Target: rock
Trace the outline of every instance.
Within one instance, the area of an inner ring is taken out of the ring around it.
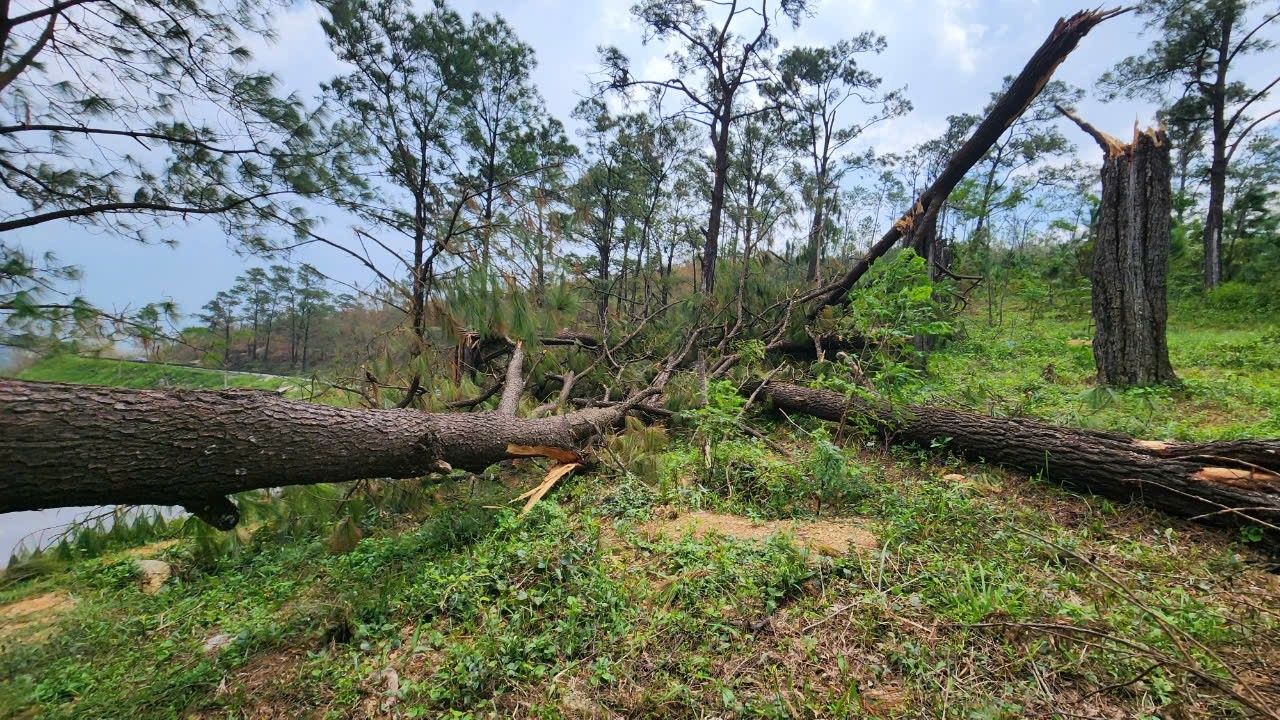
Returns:
[[[151,559],[136,560],[138,571],[137,585],[139,589],[146,594],[153,594],[159,590],[172,575],[172,569],[170,565],[163,561]]]
[[[205,655],[212,655],[216,654],[222,649],[230,645],[235,640],[232,636],[225,634],[217,634],[207,639],[203,646],[203,651]]]

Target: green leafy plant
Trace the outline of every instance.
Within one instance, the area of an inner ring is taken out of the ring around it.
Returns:
[[[926,345],[955,335],[956,330],[945,304],[939,300],[940,287],[930,279],[925,260],[909,249],[873,265],[867,283],[850,291],[848,306],[844,313],[831,318],[830,323],[837,337],[849,339],[861,338],[864,348],[858,361],[861,371],[870,371],[868,379],[885,400],[894,401],[906,387],[920,383],[927,368]]]

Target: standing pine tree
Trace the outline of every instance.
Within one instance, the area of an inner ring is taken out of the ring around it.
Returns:
[[[1198,140],[1206,129],[1210,145],[1208,166],[1209,196],[1203,230],[1205,289],[1213,289],[1221,282],[1224,213],[1229,164],[1252,132],[1262,124],[1280,113],[1280,108],[1268,108],[1255,117],[1250,115],[1280,81],[1273,63],[1257,89],[1244,83],[1240,67],[1246,58],[1276,47],[1263,33],[1280,17],[1274,3],[1257,0],[1150,0],[1140,4],[1138,10],[1157,37],[1145,53],[1125,59],[1101,79],[1112,97],[1120,94],[1147,97],[1163,103],[1166,121],[1188,140]]]
[[[633,6],[632,13],[646,29],[645,40],[673,41],[678,47],[667,56],[680,76],[666,79],[638,79],[631,77],[628,59],[616,48],[606,48],[602,54],[612,89],[643,87],[660,94],[671,91],[685,103],[683,114],[707,126],[712,150],[712,179],[702,263],[703,271],[702,292],[709,296],[714,291],[716,267],[730,161],[730,128],[735,123],[770,109],[746,102],[747,91],[768,82],[774,75],[769,54],[778,44],[772,28],[779,10],[795,25],[808,9],[808,0],[782,0],[771,10],[769,1],[749,2],[737,0],[713,4],[724,9],[719,19],[711,17],[703,5],[695,0],[645,0]],[[750,27],[746,35],[738,35],[746,25]]]

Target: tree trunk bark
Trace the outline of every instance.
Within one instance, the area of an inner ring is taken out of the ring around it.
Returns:
[[[495,412],[433,414],[413,410],[349,409],[287,400],[274,393],[258,391],[143,390],[5,380],[0,383],[0,513],[75,505],[126,504],[181,504],[222,529],[233,526],[239,517],[224,496],[245,490],[372,478],[415,478],[447,467],[478,470],[508,457],[508,444],[571,449],[621,418],[628,409],[625,404],[539,419],[520,419]],[[200,509],[215,508],[212,517]]]
[[[702,262],[703,266],[702,289],[703,294],[709,296],[713,294],[715,281],[719,239],[721,228],[725,193],[729,162],[729,117],[732,112],[732,102],[726,105],[725,117],[719,120],[718,133],[712,135],[714,151],[714,170],[707,229]]]
[[[820,176],[817,183],[819,187],[815,199],[809,241],[809,248],[810,254],[806,276],[808,282],[816,281],[819,271],[825,220],[824,216],[826,187],[826,178]]]
[[[1092,307],[1096,330],[1093,345],[1098,384],[1123,387],[1172,383],[1177,381],[1169,359],[1166,336],[1167,308],[1167,278],[1172,216],[1172,165],[1168,137],[1163,129],[1136,132],[1132,143],[1125,144],[1102,132],[1063,108],[1058,108],[1097,142],[1105,154],[1101,174],[1102,187],[1092,272]]]
[[[929,448],[943,442],[946,450],[973,460],[994,463],[1076,489],[1123,501],[1138,501],[1174,515],[1216,526],[1261,528],[1268,548],[1280,547],[1280,440],[1232,441],[1187,444],[1138,441],[1123,435],[1052,426],[1020,418],[997,418],[943,408],[915,406],[888,408],[832,392],[770,381],[764,391],[781,410],[810,415],[832,421],[861,417],[893,442]],[[760,384],[748,383],[740,392],[752,394]]]
[[[515,344],[507,367],[503,393],[499,401],[497,412],[510,417],[515,417],[518,410],[521,397],[524,389],[523,370],[524,349],[522,340],[517,340]]]
[[[1230,130],[1226,118],[1226,102],[1228,91],[1227,75],[1231,60],[1231,40],[1234,23],[1234,15],[1228,12],[1222,22],[1216,56],[1211,96],[1212,154],[1209,175],[1209,202],[1203,230],[1204,262],[1204,289],[1208,291],[1217,288],[1221,281],[1222,269],[1222,230],[1224,211],[1227,168],[1227,147]]]
[[[1227,175],[1227,164],[1225,156],[1225,148],[1219,149],[1215,139],[1214,148],[1214,155],[1209,174],[1209,203],[1203,233],[1204,257],[1204,290],[1213,290],[1221,283],[1222,269],[1222,237],[1223,213]]]

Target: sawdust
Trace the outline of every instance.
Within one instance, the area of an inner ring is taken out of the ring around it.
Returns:
[[[661,536],[676,537],[690,534],[699,539],[715,534],[742,540],[759,541],[778,535],[792,535],[798,544],[820,554],[835,556],[857,551],[876,550],[881,546],[877,536],[865,528],[863,521],[848,518],[833,520],[785,520],[759,521],[744,517],[706,512],[695,512],[669,519],[651,522],[640,526],[641,534],[651,539]]]
[[[0,606],[0,621],[5,621],[18,619],[27,620],[29,616],[40,613],[58,614],[75,606],[76,601],[66,594],[58,592],[51,592]]]

